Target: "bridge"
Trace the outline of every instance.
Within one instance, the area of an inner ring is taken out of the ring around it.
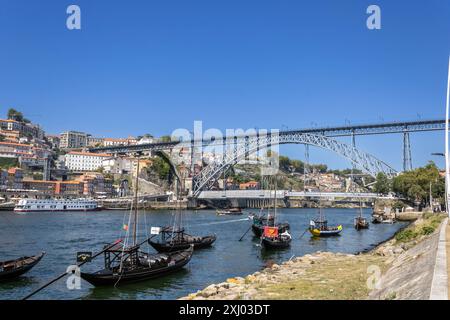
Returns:
[[[399,133],[403,134],[403,171],[412,170],[412,164],[409,134],[415,132],[436,131],[445,129],[445,120],[426,120],[394,122],[315,128],[292,130],[282,130],[274,134],[261,135],[257,132],[225,137],[221,139],[192,139],[185,141],[160,142],[144,144],[90,148],[89,152],[100,152],[118,155],[123,154],[166,151],[176,148],[191,148],[191,164],[193,164],[195,148],[212,146],[214,145],[231,147],[224,152],[222,158],[211,163],[205,167],[192,178],[193,187],[191,191],[193,197],[199,197],[202,191],[210,190],[217,180],[220,173],[252,154],[269,147],[282,144],[304,144],[309,151],[308,146],[314,146],[334,152],[350,161],[355,168],[359,168],[365,173],[374,177],[380,172],[389,177],[395,176],[398,172],[393,168],[373,155],[364,152],[356,147],[356,136],[368,135],[391,134]],[[333,138],[351,136],[351,146]],[[308,153],[304,157],[309,158]]]
[[[346,198],[357,199],[381,199],[379,198],[388,199],[376,193],[367,193],[345,192],[302,192],[296,191],[278,190],[276,193],[277,198],[281,199],[286,197],[291,198],[317,198],[330,199],[330,200],[339,198],[340,199]],[[212,200],[229,199],[270,199],[275,197],[275,191],[267,190],[227,190],[225,191],[203,191],[199,194],[198,199]],[[393,197],[389,197],[389,199],[394,199]]]
[[[391,122],[368,124],[328,127],[322,127],[305,129],[291,130],[280,130],[279,135],[281,136],[296,133],[302,134],[305,133],[322,135],[330,137],[358,136],[367,135],[392,134],[399,133],[408,134],[412,132],[420,132],[445,130],[445,119],[437,119],[433,120]],[[215,144],[218,145],[223,145],[224,141],[216,141],[196,140],[192,139],[189,141],[183,141],[159,142],[144,144],[131,145],[111,146],[105,147],[89,148],[90,152],[121,154],[127,154],[135,152],[142,152],[168,150],[180,144],[189,146],[194,145],[210,146]],[[238,142],[243,143],[243,138],[254,135],[241,135],[234,136]]]

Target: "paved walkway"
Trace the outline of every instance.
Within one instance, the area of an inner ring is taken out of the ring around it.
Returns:
[[[450,257],[450,254],[447,254],[448,250],[450,250],[450,244],[448,240],[450,239],[450,228],[448,225],[448,218],[446,218],[441,226],[439,237],[439,242],[436,255],[436,259],[432,283],[430,296],[430,300],[448,300],[449,279],[448,274],[448,268],[450,268],[450,264],[447,263],[447,257]]]

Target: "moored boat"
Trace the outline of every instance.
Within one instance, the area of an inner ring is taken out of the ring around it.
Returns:
[[[258,230],[262,225],[263,231],[261,237],[261,244],[263,248],[268,249],[280,249],[289,247],[292,240],[292,238],[288,231],[289,227],[289,224],[285,224],[281,226],[278,224],[276,224],[277,208],[277,178],[278,177],[274,176],[274,186],[273,209],[273,218],[268,214],[265,220],[260,218],[260,223],[267,223],[254,228]],[[256,225],[252,225],[253,228]]]
[[[309,230],[311,234],[315,237],[321,237],[336,236],[340,234],[343,229],[342,225],[332,226],[328,226],[328,223],[323,214],[321,208],[319,208],[319,217],[315,220],[311,220],[310,223]]]
[[[134,213],[130,213],[131,233],[128,225],[122,226],[126,232],[125,241],[120,240],[110,245],[106,246],[102,252],[104,253],[104,268],[98,271],[90,273],[86,272],[81,272],[81,278],[95,286],[116,285],[123,282],[137,282],[160,277],[178,270],[185,266],[191,259],[194,247],[193,243],[186,249],[172,252],[151,254],[139,250],[144,243],[149,243],[151,238],[147,238],[142,243],[137,243],[138,219],[138,191],[139,177],[136,175],[134,195]],[[137,172],[139,172],[139,158],[138,156],[137,167]]]
[[[241,208],[231,208],[229,209],[225,209],[221,210],[221,209],[216,210],[217,215],[242,215],[243,213]]]
[[[21,199],[14,208],[14,211],[18,213],[27,212],[57,211],[94,211],[99,210],[98,202],[94,200],[84,199]]]
[[[160,238],[156,241],[149,239],[148,243],[156,250],[159,252],[171,252],[175,251],[184,250],[188,248],[192,245],[195,250],[210,247],[216,240],[216,235],[198,236],[193,236],[186,233],[184,228],[175,228],[165,227],[160,232]]]
[[[292,240],[291,236],[287,230],[282,233],[279,233],[279,229],[276,227],[267,227],[264,232],[264,233],[261,238],[261,244],[267,249],[280,249],[289,247]]]
[[[366,218],[365,219],[362,215],[362,205],[360,202],[359,215],[356,216],[354,220],[354,226],[356,230],[367,229],[369,228],[369,223]]]
[[[26,256],[13,260],[5,261],[0,263],[0,281],[4,281],[14,279],[22,275],[32,269],[36,265],[38,264],[45,254],[45,251],[39,254],[34,256]]]
[[[81,272],[81,278],[95,286],[105,286],[116,285],[119,283],[135,282],[157,278],[176,271],[185,266],[191,259],[193,251],[193,244],[188,249],[169,253],[149,255],[140,251],[140,247],[136,246],[123,249],[123,245],[118,245],[109,249],[104,252],[105,258],[105,268],[101,270],[91,273]]]
[[[354,226],[356,230],[364,229],[368,229],[369,227],[369,223],[366,218],[360,217],[355,217],[354,222]]]

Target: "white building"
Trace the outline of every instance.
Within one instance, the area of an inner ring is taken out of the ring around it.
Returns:
[[[88,134],[82,132],[72,131],[68,131],[63,133],[60,135],[60,148],[79,148],[86,147],[88,142]]]
[[[104,138],[103,141],[103,146],[108,147],[113,146],[130,145],[134,145],[138,142],[137,141],[134,137],[129,136],[131,137],[125,138]]]
[[[102,167],[103,160],[111,156],[108,154],[102,154],[82,152],[71,152],[65,155],[65,165],[69,170],[76,171],[95,171]]]
[[[104,172],[108,173],[117,174],[124,174],[131,173],[133,169],[133,160],[132,158],[120,157],[112,157],[108,158],[104,158],[102,162],[102,166],[104,170]]]

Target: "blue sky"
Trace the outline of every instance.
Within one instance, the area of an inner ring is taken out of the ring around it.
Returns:
[[[192,128],[194,120],[203,120],[205,128],[296,128],[398,120],[442,118],[444,114],[448,56],[450,52],[450,2],[441,0],[397,1],[366,0],[293,1],[232,0],[150,1],[59,0],[51,1],[0,0],[0,114],[12,106],[24,112],[27,117],[40,124],[50,133],[59,133],[65,130],[81,130],[100,136],[116,137],[149,133],[160,135],[171,133],[176,128]],[[357,145],[401,170],[401,135],[358,138]],[[443,151],[443,133],[421,133],[411,135],[414,165],[422,165],[431,158],[430,153]],[[66,28],[66,7],[71,4],[80,5],[82,13],[82,30],[70,31]],[[382,30],[371,31],[366,28],[366,9],[371,3],[381,6]],[[336,167],[348,167],[347,163],[333,154],[313,149],[310,159]],[[291,157],[303,158],[303,146],[288,146],[281,149]]]

